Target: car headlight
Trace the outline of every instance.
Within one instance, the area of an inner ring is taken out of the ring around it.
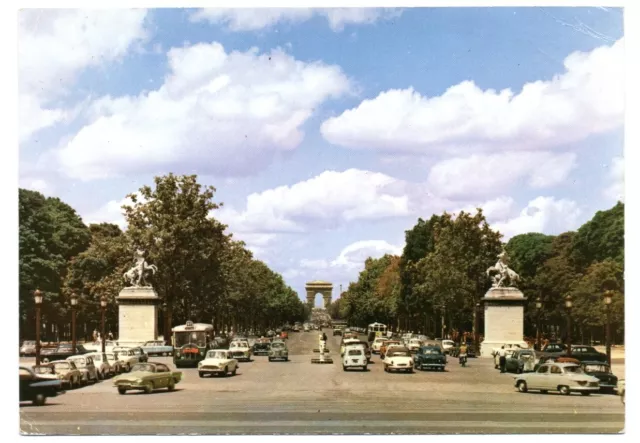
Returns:
[[[588,382],[587,381],[583,381],[581,380],[582,381],[577,381],[578,385],[583,386],[587,385]]]
[[[394,365],[394,362],[392,361],[389,362],[391,363],[389,364]]]

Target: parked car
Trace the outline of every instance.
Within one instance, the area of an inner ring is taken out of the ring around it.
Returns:
[[[380,337],[376,337],[373,341],[371,346],[372,352],[372,353],[376,354],[380,354],[380,349],[386,339],[387,338]]]
[[[87,352],[102,352],[102,341],[97,340],[91,343],[86,343],[83,345]],[[110,340],[106,340],[105,345],[105,352],[110,352],[113,348],[118,346],[118,342]]]
[[[125,369],[122,362],[118,359],[115,353],[111,352],[112,353],[106,353],[107,362],[108,362],[111,368],[113,374],[117,375],[123,372],[125,372]]]
[[[40,377],[60,381],[63,388],[68,389],[79,388],[83,383],[83,376],[80,370],[76,367],[74,363],[69,361],[57,361],[38,366],[33,367],[34,372],[40,376]]]
[[[97,375],[100,380],[103,380],[111,374],[115,374],[115,369],[112,369],[111,364],[110,364],[106,355],[99,352],[93,352],[84,355],[92,358],[94,365],[96,369]]]
[[[229,350],[232,356],[239,361],[251,361],[252,351],[247,341],[245,340],[235,340],[230,343]]]
[[[271,362],[278,359],[288,361],[288,348],[284,342],[273,342],[271,345],[268,356],[268,361]]]
[[[451,349],[455,347],[455,342],[452,340],[448,340],[446,339],[441,341],[442,345],[442,349],[445,354],[448,354]]]
[[[525,372],[533,372],[535,368],[536,364],[537,358],[535,351],[528,349],[523,350],[517,350],[512,353],[507,359],[506,357],[505,370],[508,372],[522,373]]]
[[[571,357],[572,357],[580,361],[600,362],[607,363],[608,361],[606,354],[600,352],[591,346],[583,345],[571,345]]]
[[[571,363],[545,363],[539,367],[536,372],[521,374],[515,376],[515,386],[519,391],[524,393],[530,390],[537,390],[544,394],[550,391],[557,391],[565,395],[569,395],[573,392],[579,392],[583,395],[589,395],[593,392],[598,392],[600,388],[598,379],[585,373],[579,365]]]
[[[95,366],[92,358],[82,355],[80,356],[76,356],[68,357],[67,360],[73,362],[78,369],[82,374],[84,383],[87,384],[90,382],[97,382],[98,380],[97,370]]]
[[[19,352],[20,357],[34,356],[36,352],[36,341],[26,340],[22,343]]]
[[[355,367],[360,368],[364,371],[368,370],[367,369],[368,361],[365,350],[365,345],[361,342],[353,342],[346,344],[344,355],[342,356],[343,362],[342,361],[343,370],[346,371],[350,368]]]
[[[41,361],[44,363],[55,361],[64,360],[71,356],[76,355],[81,355],[85,354],[89,352],[83,345],[79,344],[76,345],[76,351],[74,354],[72,344],[61,344],[54,348],[45,348],[41,350]]]
[[[170,345],[166,345],[163,341],[159,340],[153,341],[148,341],[144,343],[141,347],[145,354],[149,356],[173,356],[174,347]]]
[[[447,363],[446,355],[444,354],[439,346],[423,346],[419,348],[414,357],[414,365],[416,369],[424,370],[427,369],[434,369],[440,371],[444,371]]]
[[[114,378],[114,386],[116,386],[119,394],[124,395],[129,390],[142,390],[148,394],[154,390],[166,388],[170,391],[175,390],[175,385],[181,381],[182,377],[182,372],[178,371],[171,371],[168,366],[162,363],[150,362],[138,363],[133,365],[130,372],[126,374],[122,374]]]
[[[129,372],[132,367],[136,364],[140,362],[139,356],[135,354],[131,348],[118,347],[113,348],[113,352],[116,356],[116,358],[120,361],[123,368],[125,372]]]
[[[238,360],[233,357],[231,351],[223,349],[213,349],[206,352],[205,359],[198,363],[198,369],[199,377],[202,378],[207,374],[212,376],[217,374],[218,375],[228,376],[230,374],[235,375],[238,368]]]
[[[129,349],[133,354],[135,356],[138,358],[138,362],[147,362],[148,360],[148,356],[141,347],[133,347]]]
[[[422,344],[422,340],[421,340],[417,338],[411,338],[408,342],[407,346],[406,347],[413,353],[417,353],[420,348],[421,348]]]
[[[47,398],[56,396],[65,393],[60,380],[54,380],[39,376],[31,369],[20,365],[19,370],[20,394],[19,398],[20,402],[25,401],[31,401],[34,405],[39,406],[44,405]]]
[[[582,361],[581,366],[584,372],[588,375],[596,377],[599,381],[601,392],[614,393],[618,383],[618,377],[613,374],[609,364],[597,361]]]
[[[408,348],[401,346],[391,346],[383,359],[384,370],[385,372],[400,371],[408,372],[412,373],[414,365],[412,356]]]

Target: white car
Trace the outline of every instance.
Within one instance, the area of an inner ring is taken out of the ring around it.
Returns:
[[[410,339],[407,348],[413,353],[417,353],[420,348],[422,345],[423,341],[417,338],[412,338],[414,339]]]
[[[113,352],[117,357],[125,371],[129,372],[132,366],[140,362],[139,356],[134,353],[132,349],[128,348],[120,347],[113,348]]]
[[[380,349],[384,341],[388,339],[385,338],[383,337],[376,337],[372,345],[372,353],[377,354],[381,353],[380,352]]]
[[[227,376],[231,373],[231,375],[235,375],[238,368],[238,360],[232,357],[232,352],[228,350],[219,349],[217,350],[209,350],[206,355],[204,360],[198,363],[198,367],[199,377],[202,378],[207,374],[211,375],[220,374]]]
[[[363,344],[353,343],[346,343],[345,346],[345,351],[342,357],[343,359],[343,370],[347,371],[348,368],[355,367],[360,368],[364,371],[366,371],[368,362],[365,350],[365,346]]]
[[[98,382],[98,376],[97,371],[92,358],[82,355],[78,356],[72,356],[65,359],[74,363],[76,367],[81,373],[83,377],[83,382],[86,384],[90,382]]]
[[[455,342],[451,340],[442,340],[442,348],[444,353],[447,354],[449,353],[451,349],[455,347]]]
[[[586,375],[579,365],[572,363],[548,363],[540,366],[536,372],[520,374],[515,376],[515,387],[521,392],[525,393],[531,390],[537,390],[544,394],[550,391],[557,391],[565,395],[569,395],[573,392],[579,392],[583,395],[589,395],[600,390],[599,381],[596,377]]]
[[[118,359],[114,353],[107,353],[106,355],[107,361],[109,364],[113,372],[113,374],[119,374],[123,372],[124,372],[124,367],[121,361]]]
[[[230,343],[229,349],[231,356],[239,361],[251,361],[252,351],[251,347],[249,345],[248,341],[242,340],[237,340]]]
[[[97,373],[99,379],[104,379],[110,374],[115,374],[114,370],[111,367],[106,355],[98,352],[91,352],[93,353],[83,354],[87,357],[92,357]]]
[[[412,356],[408,348],[399,346],[391,346],[387,351],[382,363],[384,364],[384,372],[401,371],[413,373],[414,368],[414,364]]]
[[[344,355],[346,348],[349,344],[356,344],[360,342],[360,340],[352,338],[351,338],[344,340],[342,344],[340,353],[342,357]]]

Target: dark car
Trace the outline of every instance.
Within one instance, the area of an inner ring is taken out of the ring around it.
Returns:
[[[260,340],[253,345],[253,354],[257,356],[260,355],[269,355],[269,352],[271,348],[271,342],[267,341]]]
[[[65,393],[60,380],[54,380],[47,378],[39,377],[32,369],[21,366],[19,368],[20,396],[20,401],[31,401],[34,405],[39,406],[44,405],[47,397],[53,397]]]
[[[441,371],[444,371],[447,362],[446,357],[439,346],[421,346],[418,350],[414,357],[414,365],[416,369],[424,370],[427,369],[433,369]]]
[[[571,357],[572,357],[582,362],[584,361],[597,362],[607,363],[607,358],[606,354],[600,352],[591,346],[583,345],[571,345]]]
[[[606,363],[598,361],[582,361],[581,366],[586,374],[598,378],[601,392],[614,393],[618,382],[618,377],[612,373],[610,365]]]
[[[76,355],[83,355],[92,351],[87,350],[83,345],[79,344],[76,345],[76,351],[74,354],[72,344],[61,344],[56,348],[46,348],[41,350],[41,362],[46,363],[54,361],[64,360],[71,356]]]

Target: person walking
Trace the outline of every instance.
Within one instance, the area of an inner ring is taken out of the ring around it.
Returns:
[[[500,372],[503,373],[505,372],[506,364],[506,352],[503,345],[499,351],[499,358]]]

